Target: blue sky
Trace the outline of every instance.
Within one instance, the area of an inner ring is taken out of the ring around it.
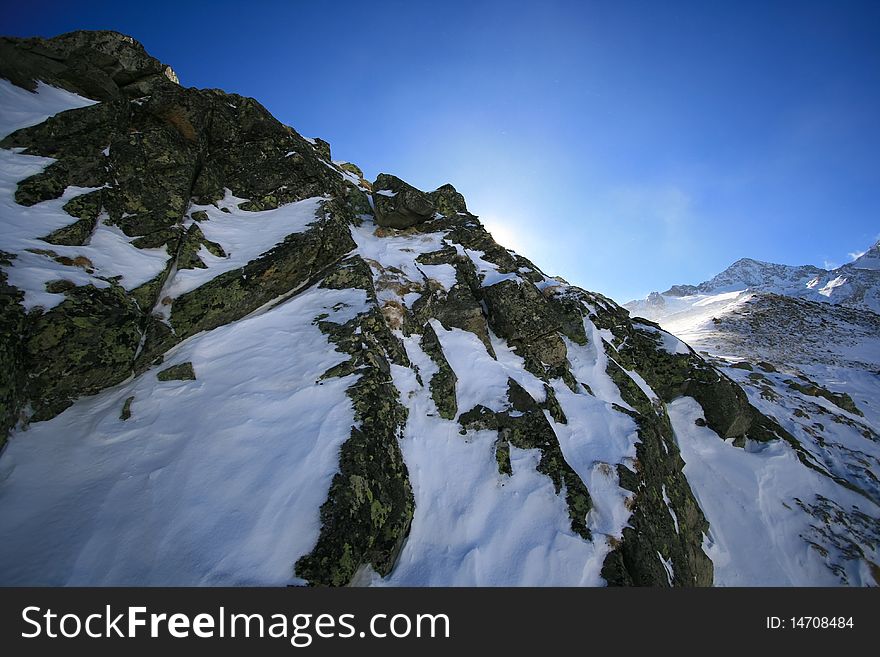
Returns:
[[[135,36],[155,56],[173,66],[185,86],[216,87],[257,98],[281,120],[306,135],[330,141],[335,159],[353,160],[371,178],[381,171],[393,173],[426,190],[451,181],[501,242],[523,253],[548,272],[623,302],[675,284],[704,281],[742,256],[791,264],[839,265],[880,238],[880,2],[658,2],[418,2],[154,2],[139,4],[118,2],[39,2],[7,4],[0,19],[0,34],[49,36],[74,29],[115,29]]]

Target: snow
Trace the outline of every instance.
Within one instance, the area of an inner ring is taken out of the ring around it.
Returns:
[[[880,397],[880,381],[873,373],[853,368],[838,368],[814,366],[810,369],[810,377],[834,392],[849,392],[865,414],[865,419],[840,408],[825,398],[806,395],[789,387],[788,383],[795,375],[788,373],[763,373],[759,385],[747,378],[747,372],[734,368],[728,368],[724,371],[745,389],[751,403],[766,415],[773,417],[797,439],[816,464],[833,475],[846,479],[859,486],[876,502],[880,502],[880,485],[875,477],[880,465],[880,443],[876,439],[878,404]],[[821,416],[822,432],[817,436],[815,422]],[[769,400],[763,386],[771,386],[773,394]],[[868,439],[874,430],[875,440]]]
[[[617,387],[606,373],[608,357],[601,347],[603,340],[600,332],[593,323],[585,319],[584,324],[588,341],[587,345],[576,344],[566,337],[563,337],[567,350],[571,371],[577,382],[586,383],[597,398],[609,404],[617,404],[625,408],[632,410],[630,406],[623,400]]]
[[[131,245],[129,239],[120,230],[105,223],[106,216],[102,215],[87,246],[65,246],[49,244],[41,239],[56,230],[78,221],[61,208],[72,198],[96,190],[91,188],[68,187],[60,198],[25,207],[15,203],[15,192],[19,182],[44,170],[55,159],[21,154],[18,150],[0,149],[0,225],[0,249],[17,256],[6,269],[9,283],[24,292],[24,306],[28,311],[38,306],[48,310],[65,300],[64,294],[49,294],[44,287],[48,281],[63,279],[82,286],[90,284],[100,288],[110,287],[105,279],[120,276],[119,284],[130,290],[150,280],[162,272],[169,257],[164,249],[139,249]],[[58,112],[92,105],[96,102],[39,82],[36,94],[17,87],[5,80],[0,80],[0,132],[3,136],[22,127],[38,124]],[[94,274],[87,273],[84,268],[58,263],[51,256],[33,253],[27,250],[46,250],[71,259],[81,256],[91,261]]]
[[[423,281],[424,277],[420,268],[424,266],[414,262],[419,255],[439,250],[445,246],[444,238],[447,233],[433,233],[379,237],[374,234],[376,227],[372,221],[364,221],[361,226],[351,226],[351,235],[357,246],[357,252],[365,259],[374,261],[386,269],[398,268],[409,281]]]
[[[648,298],[624,304],[632,313],[659,322],[668,330],[688,341],[678,323],[680,313],[687,315],[702,314],[704,320],[710,319],[709,306],[714,307],[714,317],[737,301],[755,293],[772,293],[816,302],[837,304],[880,312],[880,246],[875,244],[857,259],[830,271],[809,265],[793,266],[742,259],[711,279],[695,286],[677,286],[662,294],[652,293]]]
[[[320,313],[329,313],[329,321],[343,322],[364,308],[366,297],[362,290],[312,289],[265,314],[230,324],[187,340],[169,353],[165,363],[127,382],[81,400],[56,418],[13,433],[0,464],[0,579],[4,584],[89,585],[282,585],[296,582],[292,564],[315,545],[319,531],[319,511],[338,466],[338,451],[355,419],[346,391],[356,376],[316,381],[324,371],[349,357],[334,350],[311,320]],[[198,380],[157,382],[156,371],[184,361],[192,361]],[[124,399],[134,395],[130,420],[118,419]]]
[[[66,296],[46,292],[45,283],[60,279],[72,281],[77,285],[93,285],[100,288],[110,287],[105,278],[120,276],[119,284],[129,291],[150,280],[163,271],[168,259],[166,249],[138,249],[130,244],[130,239],[117,228],[106,224],[106,215],[102,214],[87,246],[67,246],[50,244],[40,239],[57,229],[73,224],[78,220],[61,209],[70,199],[95,190],[91,188],[68,187],[60,198],[43,202],[27,207],[17,204],[14,197],[18,182],[41,171],[54,160],[47,158],[31,156],[0,149],[0,224],[4,225],[0,237],[0,249],[17,255],[6,269],[9,283],[25,292],[24,307],[29,310],[39,305],[48,310],[62,302]],[[89,274],[81,267],[60,264],[48,255],[33,253],[29,250],[48,250],[71,259],[81,256],[91,261],[94,274]]]
[[[665,559],[658,550],[657,554],[660,561],[663,566],[666,573],[667,579],[669,586],[673,586],[674,574],[673,565],[671,559]]]
[[[324,197],[314,197],[266,211],[252,212],[238,209],[236,201],[243,201],[231,196],[227,189],[226,199],[219,204],[231,211],[225,212],[213,206],[193,206],[192,211],[203,210],[207,212],[209,220],[200,222],[199,226],[206,238],[221,245],[228,256],[224,258],[213,255],[203,245],[199,252],[199,256],[208,268],[202,269],[180,269],[167,286],[165,294],[174,298],[193,290],[223,273],[242,267],[283,241],[289,234],[302,232],[319,219],[317,215]]]
[[[587,518],[587,524],[594,536],[604,535],[620,539],[631,514],[626,504],[632,493],[620,487],[616,466],[621,463],[631,469],[636,456],[636,446],[639,440],[636,423],[630,416],[614,410],[610,404],[588,394],[575,394],[558,379],[553,385],[553,389],[568,421],[567,425],[556,423],[548,415],[566,460],[586,485],[592,499],[592,506]]]
[[[392,377],[409,412],[402,448],[415,495],[415,513],[411,530],[395,569],[385,580],[366,568],[359,575],[358,584],[419,586],[434,585],[470,586],[501,585],[602,585],[601,568],[615,538],[619,541],[631,515],[626,502],[632,494],[619,486],[616,464],[630,465],[636,456],[637,428],[633,418],[612,408],[612,404],[586,393],[576,394],[557,379],[552,387],[569,423],[560,425],[544,412],[558,438],[565,459],[589,488],[593,506],[586,519],[594,538],[588,543],[571,531],[564,491],[557,495],[549,478],[536,472],[541,453],[511,446],[512,477],[499,474],[494,456],[495,431],[469,431],[463,436],[457,423],[440,418],[429,391],[430,381],[438,366],[422,350],[419,336],[400,336],[411,362],[419,369],[422,386],[411,369],[392,365]],[[456,328],[447,330],[435,319],[431,323],[440,340],[443,352],[457,376],[456,394],[460,413],[479,403],[497,411],[508,409],[506,394],[508,376],[518,381],[538,402],[545,399],[544,383],[524,369],[524,362],[500,337],[489,335],[498,359],[492,359],[477,336]],[[592,371],[587,378],[600,387]]]
[[[521,280],[520,276],[515,272],[505,273],[500,272],[496,264],[484,259],[485,253],[480,251],[464,248],[463,250],[472,261],[476,267],[483,287],[488,287],[506,280],[512,280],[519,283]]]
[[[446,246],[446,232],[439,232],[407,235],[399,234],[379,237],[375,234],[376,226],[372,221],[364,220],[361,225],[351,227],[351,235],[357,246],[357,252],[372,268],[378,297],[381,302],[394,301],[409,307],[421,296],[421,291],[407,291],[412,287],[421,290],[427,278],[435,280],[448,292],[456,283],[456,270],[450,264],[425,265],[416,261],[420,255],[440,250]]]
[[[712,295],[704,296],[693,303],[693,307],[704,307],[735,300],[740,296],[741,291],[732,291],[734,292],[723,293]]]
[[[78,95],[63,89],[57,88],[38,81],[36,91],[32,92],[16,86],[7,80],[0,78],[0,130],[0,140],[18,129],[39,124],[54,115],[63,111],[90,106],[98,102]]]
[[[379,195],[392,198],[396,196],[397,194],[398,193],[390,190],[374,190],[374,192],[372,193]]]
[[[838,276],[833,279],[829,281],[820,289],[818,293],[826,297],[830,297],[834,291],[834,289],[839,287],[845,284],[847,280],[844,276]]]
[[[542,383],[525,369],[524,363],[502,339],[493,340],[493,348],[498,356],[497,360],[490,355],[482,341],[473,333],[456,328],[446,330],[438,320],[431,318],[430,323],[439,339],[444,355],[457,377],[456,392],[459,413],[467,412],[478,404],[496,411],[505,411],[508,406],[507,396],[508,378],[513,378],[539,401],[544,401],[545,395]]]
[[[404,586],[601,585],[600,570],[608,549],[604,541],[587,542],[571,531],[564,497],[556,495],[551,479],[535,471],[540,457],[538,450],[521,450],[511,446],[512,477],[499,474],[494,456],[495,432],[481,431],[460,435],[457,423],[439,418],[426,385],[437,368],[412,336],[403,338],[410,360],[419,367],[425,387],[419,386],[411,369],[392,365],[392,376],[410,413],[401,446],[415,495],[415,513],[410,533],[394,571],[384,580],[373,574],[372,584]]]
[[[857,269],[880,270],[880,240],[864,253],[861,254],[851,265],[851,267]]]
[[[880,510],[861,496],[837,485],[827,478],[803,466],[792,449],[783,440],[761,444],[749,442],[745,450],[722,440],[709,428],[695,425],[695,421],[703,416],[699,404],[690,397],[682,397],[668,405],[668,412],[685,465],[684,472],[710,525],[705,547],[715,569],[715,584],[722,586],[833,586],[842,583],[826,566],[818,552],[809,546],[801,536],[810,530],[809,517],[798,508],[795,497],[810,503],[817,494],[860,508],[875,518]]]
[[[456,270],[452,265],[445,263],[434,265],[417,264],[426,277],[436,281],[447,291],[451,290],[457,283]]]
[[[662,497],[673,520],[676,533],[680,533],[678,519],[667,493],[665,483],[662,486]]]
[[[653,333],[660,337],[660,348],[672,355],[686,355],[690,354],[690,350],[684,342],[673,335],[669,331],[660,330],[655,327],[646,324],[636,323],[639,330],[646,331]]]

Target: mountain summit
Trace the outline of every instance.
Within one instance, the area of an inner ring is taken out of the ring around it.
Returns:
[[[661,294],[670,297],[685,297],[702,294],[715,294],[747,290],[784,295],[813,301],[832,303],[843,306],[880,312],[880,246],[876,244],[853,262],[831,270],[826,270],[811,265],[795,266],[769,263],[747,258],[740,259],[716,276],[698,285],[676,285]]]
[[[868,250],[853,261],[849,266],[856,269],[880,270],[880,240]]]
[[[559,585],[866,584],[875,581],[876,544],[864,519],[878,516],[875,465],[847,470],[859,457],[841,454],[751,397],[731,376],[654,323],[636,318],[602,295],[566,284],[495,242],[452,185],[425,192],[388,173],[369,183],[356,165],[332,160],[330,144],[281,124],[255,100],[220,91],[188,88],[130,37],[110,32],[77,32],[50,39],[5,39],[1,41],[0,253],[0,420],[8,439],[0,459],[0,584],[343,585]],[[829,417],[842,418],[846,440],[878,440],[862,400],[815,387]]]

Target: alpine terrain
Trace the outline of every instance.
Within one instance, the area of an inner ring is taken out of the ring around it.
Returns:
[[[424,192],[387,173],[369,183],[355,164],[333,160],[327,142],[305,137],[275,119],[255,100],[217,90],[190,89],[132,38],[113,32],[76,32],[49,39],[0,38],[0,440],[0,584],[63,585],[873,585],[880,579],[878,550],[880,390],[878,382],[877,248],[842,272],[805,272],[747,262],[725,279],[653,297],[634,313],[647,317],[656,305],[711,315],[686,336],[702,354],[679,339],[669,311],[642,320],[604,296],[569,285],[495,242],[451,184]],[[809,274],[808,292],[791,292]]]
[[[788,432],[786,440],[804,466],[825,478],[813,481],[800,467],[785,475],[779,469],[783,461],[764,451],[765,459],[752,461],[747,484],[742,486],[742,507],[760,515],[782,503],[791,509],[789,523],[801,512],[797,535],[828,560],[829,567],[846,583],[876,584],[879,575],[874,557],[880,537],[880,521],[875,506],[880,500],[880,433],[880,255],[880,242],[850,263],[830,271],[811,266],[791,266],[741,259],[712,279],[696,286],[677,285],[663,293],[654,292],[643,300],[624,304],[631,313],[651,319],[692,346],[710,363],[741,386],[754,406],[773,418]],[[692,460],[684,449],[685,471],[710,522],[730,501],[709,501],[715,493],[713,483],[705,482],[705,493],[689,469],[699,462],[717,477],[740,477],[739,464],[729,463],[718,455],[704,452]],[[786,528],[768,526],[765,548],[772,549]],[[864,557],[870,578],[848,573],[846,569]],[[844,489],[860,494],[863,500],[851,499]]]

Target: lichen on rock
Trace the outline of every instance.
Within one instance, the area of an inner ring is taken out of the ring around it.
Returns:
[[[188,380],[196,380],[196,375],[193,366],[191,362],[185,362],[167,368],[162,370],[157,373],[157,380],[165,382],[169,381]]]

